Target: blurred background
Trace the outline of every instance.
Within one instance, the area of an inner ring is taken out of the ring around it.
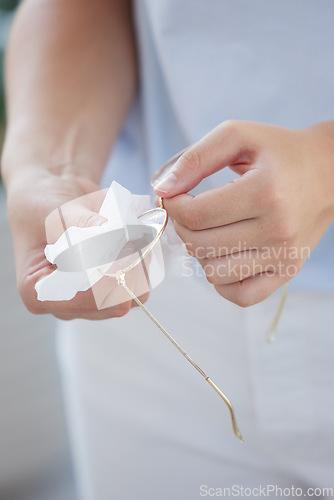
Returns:
[[[55,350],[54,324],[51,317],[33,316],[26,311],[20,300],[16,287],[13,251],[6,213],[6,202],[4,188],[0,181],[0,316],[1,320],[0,327],[0,500],[76,500],[76,497],[62,402],[60,381]],[[15,0],[0,0],[0,152],[2,146],[5,128],[5,110],[3,90],[3,63],[6,41],[14,13],[19,1]]]

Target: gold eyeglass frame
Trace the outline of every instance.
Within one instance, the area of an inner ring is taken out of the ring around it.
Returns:
[[[244,442],[244,440],[238,426],[234,409],[230,401],[217,385],[211,379],[192,359],[150,312],[126,284],[126,273],[142,262],[147,255],[151,252],[153,248],[160,239],[168,223],[168,215],[163,203],[163,199],[159,198],[160,207],[145,212],[138,217],[139,219],[154,211],[164,211],[165,216],[163,224],[152,241],[133,263],[124,269],[113,274],[100,271],[104,276],[116,278],[118,284],[123,287],[137,304],[154,323],[166,337],[201,375],[227,405],[230,415],[233,432],[240,442]],[[268,342],[273,342],[275,338],[275,334],[282,311],[286,300],[288,289],[287,282],[283,287],[283,291],[277,312],[271,324],[267,334],[267,338]],[[188,148],[185,148],[170,159],[155,173],[151,180],[151,185],[154,186],[158,179],[165,174]]]
[[[226,404],[229,410],[232,424],[233,431],[236,437],[242,442],[244,441],[241,433],[238,427],[234,410],[230,401],[226,396],[212,380],[192,359],[174,339],[154,316],[150,312],[138,298],[132,290],[126,285],[126,273],[135,267],[144,260],[144,259],[153,249],[153,248],[160,239],[168,223],[168,215],[166,210],[164,207],[162,198],[159,199],[160,207],[145,212],[138,217],[139,219],[144,216],[152,212],[159,211],[164,211],[165,218],[161,228],[150,244],[133,263],[122,270],[115,273],[108,273],[100,271],[104,276],[116,279],[119,285],[123,287],[137,304],[155,324],[165,336],[178,350],[187,360],[202,376],[209,385],[210,385]]]

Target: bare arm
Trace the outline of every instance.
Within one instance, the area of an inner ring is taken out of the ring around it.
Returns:
[[[54,270],[43,254],[46,241],[45,221],[49,214],[65,204],[68,209],[67,225],[82,226],[101,224],[104,220],[97,214],[102,200],[99,196],[84,196],[99,189],[99,183],[106,160],[128,113],[136,91],[136,56],[131,17],[131,1],[124,0],[26,0],[19,10],[10,36],[6,68],[7,107],[9,120],[2,161],[2,171],[8,194],[8,213],[13,236],[18,287],[26,308],[35,313],[51,313],[62,318],[82,317],[92,319],[100,319],[125,314],[131,306],[131,302],[108,306],[108,296],[111,292],[109,281],[105,290],[99,282],[99,297],[105,304],[103,310],[98,310],[92,292],[82,292],[69,302],[38,302],[34,286],[37,281]],[[58,224],[47,227],[48,243],[54,242],[59,237]]]
[[[22,169],[35,168],[54,168],[66,164],[98,181],[109,152],[119,132],[134,97],[136,83],[135,54],[131,20],[131,2],[126,0],[36,0],[26,0],[21,7],[15,20],[9,42],[6,77],[8,118],[9,124],[3,159],[3,174],[8,187],[18,172],[22,180]]]

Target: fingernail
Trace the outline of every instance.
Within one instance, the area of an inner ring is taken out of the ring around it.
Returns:
[[[176,186],[177,182],[177,178],[174,173],[171,172],[166,176],[154,186],[154,191],[157,192],[157,191],[165,194],[169,192]]]

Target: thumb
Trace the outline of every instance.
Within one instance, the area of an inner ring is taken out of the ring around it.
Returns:
[[[109,220],[103,217],[98,213],[91,210],[81,204],[72,202],[74,203],[64,205],[53,211],[47,218],[45,224],[46,232],[46,236],[48,244],[54,244],[58,239],[68,228],[73,226],[83,228],[85,227],[100,226]]]
[[[228,121],[221,124],[210,132],[200,140],[189,148],[180,156],[166,175],[154,185],[154,191],[159,196],[167,198],[188,192],[200,183],[203,179],[227,166],[227,165],[239,162],[246,162],[247,154],[247,149],[240,133],[242,127],[238,121]]]
[[[100,226],[104,223],[108,221],[108,219],[93,211],[87,208],[82,206],[78,206],[77,208],[73,206],[73,210],[69,217],[67,217],[67,227],[74,226],[82,228],[85,227]]]

